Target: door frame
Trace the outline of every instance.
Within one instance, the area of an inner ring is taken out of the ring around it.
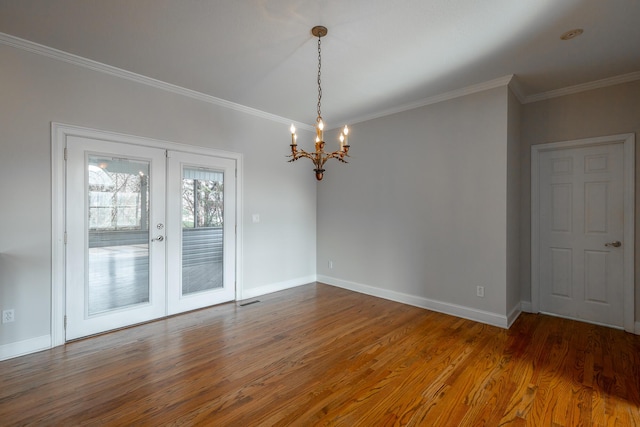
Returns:
[[[65,302],[65,261],[66,179],[66,171],[65,150],[67,137],[73,136],[128,144],[211,156],[229,159],[235,161],[236,167],[236,213],[235,217],[236,231],[235,266],[236,281],[235,288],[235,300],[242,299],[243,280],[242,273],[242,230],[243,158],[242,154],[238,153],[171,142],[66,124],[51,122],[51,168],[52,172],[51,187],[52,252],[51,265],[52,276],[51,311],[51,348],[65,344],[65,315],[66,311]]]
[[[538,213],[540,205],[539,182],[539,157],[542,152],[623,143],[623,149],[624,217],[623,224],[623,232],[625,248],[623,262],[623,292],[624,298],[623,309],[624,313],[623,317],[624,331],[640,334],[640,330],[635,327],[635,270],[634,262],[635,256],[635,234],[634,230],[635,214],[635,133],[615,135],[534,145],[531,148],[531,304],[532,312],[536,313],[540,312],[540,280],[538,271],[540,262],[539,256],[540,244],[540,219]]]

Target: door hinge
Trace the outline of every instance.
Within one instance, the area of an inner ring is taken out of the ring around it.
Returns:
[[[64,149],[64,159],[65,161],[68,160],[68,154],[66,146]]]
[[[66,331],[67,327],[67,315],[65,315],[64,318],[64,328]]]
[[[64,244],[67,244],[67,233],[65,230],[64,235]]]

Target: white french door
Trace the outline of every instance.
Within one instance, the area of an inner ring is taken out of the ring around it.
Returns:
[[[181,152],[121,142],[111,142],[87,137],[67,136],[66,193],[65,207],[66,217],[66,340],[82,337],[159,318],[164,316],[233,300],[235,296],[235,247],[236,165],[233,159]]]
[[[235,212],[232,207],[236,205],[235,196],[235,161],[228,159],[181,152],[168,152],[168,182],[167,189],[171,202],[168,207],[167,219],[170,226],[167,230],[168,260],[168,313],[172,314],[233,300],[235,296]]]

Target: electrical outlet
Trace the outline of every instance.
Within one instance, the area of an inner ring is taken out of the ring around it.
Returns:
[[[6,310],[2,310],[2,323],[10,323],[15,321],[15,316],[14,309],[10,309]]]
[[[477,296],[480,297],[484,297],[484,286],[477,286]]]
[[[328,262],[328,267],[329,269],[333,269],[333,262],[334,261],[330,260]]]

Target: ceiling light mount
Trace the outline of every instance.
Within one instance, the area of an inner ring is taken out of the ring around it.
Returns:
[[[311,32],[313,36],[320,38],[326,36],[328,32],[327,28],[323,26],[316,26],[312,28]]]
[[[290,129],[291,135],[291,154],[286,157],[291,157],[290,162],[303,158],[308,158],[314,162],[316,178],[318,181],[322,180],[324,171],[324,164],[329,158],[334,158],[343,163],[348,163],[345,159],[348,155],[350,145],[348,141],[349,128],[345,125],[339,137],[339,150],[329,153],[324,151],[325,143],[323,139],[324,123],[321,114],[321,100],[322,96],[321,81],[321,38],[327,35],[328,31],[326,27],[322,26],[316,26],[311,29],[312,35],[318,38],[318,68],[317,79],[318,89],[317,112],[316,127],[315,152],[307,152],[304,150],[298,150],[297,145],[297,138],[295,126],[292,124]]]
[[[575,29],[569,30],[562,34],[560,38],[563,40],[569,40],[579,36],[585,31],[581,28],[577,28]]]

